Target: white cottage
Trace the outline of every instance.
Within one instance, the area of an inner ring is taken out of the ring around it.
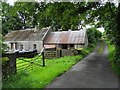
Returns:
[[[42,28],[41,30],[39,30],[35,28],[22,30],[11,31],[10,33],[6,34],[4,38],[5,38],[5,42],[10,48],[10,50],[14,50],[25,51],[37,50],[39,53],[43,47],[43,41],[45,37],[50,30],[50,27],[46,28]]]

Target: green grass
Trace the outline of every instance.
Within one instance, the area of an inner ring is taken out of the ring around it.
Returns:
[[[102,41],[99,49],[98,52],[101,54],[102,53],[104,48],[103,43]]]
[[[115,46],[110,44],[109,40],[108,42],[107,40],[109,54],[109,62],[110,60],[112,70],[119,76],[120,76],[120,67],[117,67],[119,66],[115,64],[114,61],[115,48]]]
[[[18,57],[17,62],[17,67],[18,73],[16,75],[12,76],[5,81],[3,81],[3,87],[6,88],[43,88],[55,79],[55,77],[59,76],[69,69],[75,64],[79,61],[89,53],[93,50],[93,48],[89,48],[85,50],[83,50],[81,55],[73,56],[68,56],[60,58],[53,59],[49,60],[45,60],[46,64],[46,66],[45,67],[41,67],[42,63],[41,57],[38,58],[35,62],[35,64],[31,64],[31,66],[30,63],[28,62],[24,62],[26,61],[30,61],[31,59],[26,58],[24,59],[25,61],[21,60]],[[28,67],[28,68],[25,70],[26,66],[27,68]],[[30,65],[29,67],[28,66],[28,65]]]

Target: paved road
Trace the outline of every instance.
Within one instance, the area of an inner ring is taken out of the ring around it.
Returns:
[[[107,45],[104,43],[99,42],[99,43],[94,51],[82,60],[75,65],[68,71],[59,77],[58,77],[50,84],[45,88],[118,88],[118,79],[117,75],[115,75],[112,71],[110,67],[110,65],[108,61],[107,55],[108,55]],[[100,50],[101,45],[103,45],[103,52],[101,53],[99,52]]]

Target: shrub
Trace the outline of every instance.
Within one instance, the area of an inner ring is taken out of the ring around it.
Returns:
[[[84,49],[81,51],[82,56],[83,55],[84,56],[88,54],[90,52],[88,50]]]

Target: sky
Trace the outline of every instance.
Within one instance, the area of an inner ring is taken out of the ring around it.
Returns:
[[[99,31],[103,33],[104,32],[104,28],[102,26],[101,28],[97,28]],[[86,25],[86,28],[84,26],[84,30],[85,29],[90,28],[95,26]]]
[[[13,5],[16,0],[7,0],[7,4],[8,3],[11,5]]]
[[[101,28],[97,28],[99,31],[103,33],[104,32],[104,28],[103,27]]]

